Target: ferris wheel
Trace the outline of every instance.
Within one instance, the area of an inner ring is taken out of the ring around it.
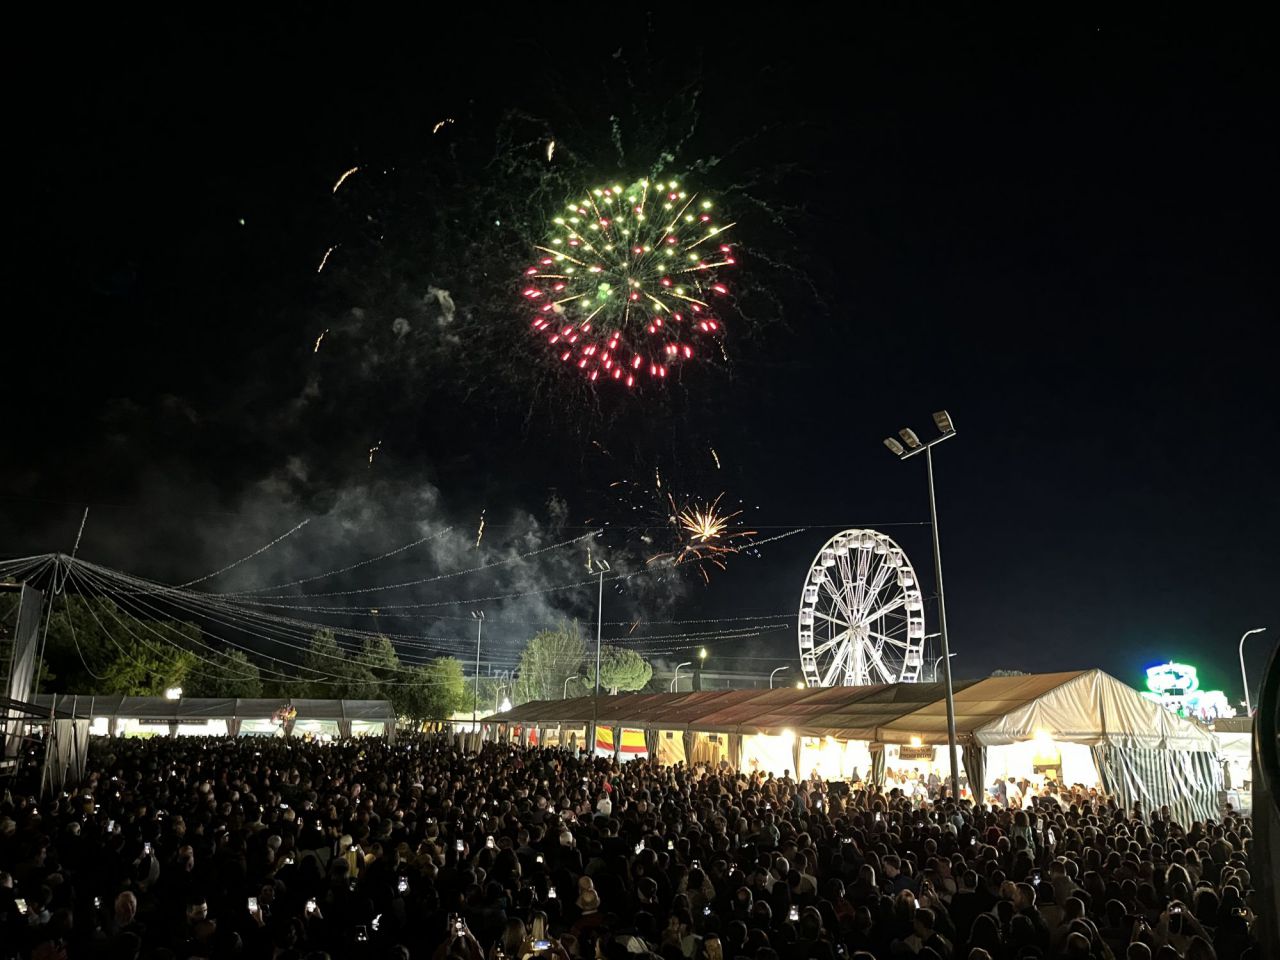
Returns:
[[[922,597],[915,572],[903,551],[890,537],[872,530],[851,529],[838,534],[825,543],[814,560],[805,579],[799,611],[799,649],[804,678],[810,687],[846,686],[919,681],[925,634]]]

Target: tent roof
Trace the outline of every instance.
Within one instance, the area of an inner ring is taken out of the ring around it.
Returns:
[[[321,719],[395,722],[395,712],[388,700],[279,699],[271,698],[238,699],[226,698],[182,698],[171,700],[161,697],[63,695],[40,695],[33,698],[35,704],[47,712],[55,704],[60,714],[89,719],[102,716],[144,720],[177,722],[216,719],[270,719],[277,709],[289,704],[296,708],[298,720]]]
[[[905,683],[856,687],[754,689],[670,694],[629,694],[600,698],[596,719],[603,724],[651,729],[744,733],[779,733],[786,728],[802,736],[834,736],[842,739],[903,743],[917,736],[925,743],[947,742],[945,690],[942,684]],[[1099,669],[991,678],[954,682],[957,735],[961,742],[988,745],[1022,742],[1044,734],[1058,741],[1125,746],[1161,747],[1213,752],[1217,745],[1209,732],[1163,708]],[[591,722],[597,708],[590,696],[567,700],[530,702],[485,719],[489,722],[580,725]]]

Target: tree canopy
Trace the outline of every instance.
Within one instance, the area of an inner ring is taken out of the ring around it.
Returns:
[[[399,715],[410,719],[419,724],[425,721],[447,719],[472,703],[472,696],[463,673],[462,663],[454,657],[439,657],[415,668],[397,698],[393,698]]]
[[[517,704],[531,700],[558,699],[566,695],[566,682],[577,678],[569,688],[572,693],[593,692],[595,683],[595,651],[587,645],[576,623],[560,625],[557,629],[540,631],[529,640],[521,654],[512,691],[512,701]],[[612,645],[601,647],[601,688],[611,694],[642,690],[652,678],[652,665],[633,650]]]
[[[633,650],[612,645],[604,645],[601,650],[600,679],[601,687],[612,695],[621,692],[631,692],[643,689],[651,680],[653,673],[652,665]],[[588,659],[586,672],[588,681],[594,688],[595,664]]]
[[[263,683],[260,670],[243,651],[232,649],[218,654],[212,658],[213,664],[198,663],[191,671],[183,687],[185,697],[255,698],[263,696]]]
[[[586,646],[576,622],[538,632],[530,639],[521,653],[517,669],[517,678],[512,689],[512,701],[517,704],[531,700],[559,699],[563,696],[565,682],[573,676],[584,674],[583,665],[586,654]]]
[[[199,627],[193,624],[162,619],[139,619],[107,597],[84,597],[64,593],[48,616],[41,684],[42,692],[116,694],[138,696],[162,695],[169,687],[184,687],[194,669],[202,666],[192,649],[205,647]]]

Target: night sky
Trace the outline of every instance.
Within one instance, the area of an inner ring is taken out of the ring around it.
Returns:
[[[1247,627],[1271,627],[1250,649],[1255,682],[1280,626],[1275,389],[1275,61],[1256,26],[1070,19],[994,23],[934,20],[796,25],[608,9],[576,25],[558,13],[505,20],[404,22],[294,7],[228,25],[110,19],[34,28],[17,57],[30,82],[11,103],[11,311],[4,345],[8,452],[0,479],[0,556],[70,550],[84,505],[92,505],[81,556],[171,583],[237,559],[309,516],[311,526],[216,588],[268,583],[343,566],[415,538],[413,524],[455,524],[468,543],[484,508],[489,549],[522,550],[606,523],[625,524],[608,484],[666,470],[670,481],[740,501],[762,537],[806,527],[711,578],[610,587],[606,620],[794,616],[804,571],[823,540],[844,526],[872,526],[899,539],[929,588],[933,580],[923,459],[897,463],[880,442],[904,425],[930,434],[932,410],[948,408],[960,434],[935,452],[954,670],[961,676],[1099,666],[1135,685],[1148,664],[1185,657],[1239,700],[1236,641]],[[696,178],[733,205],[734,186],[745,185],[742,284],[756,288],[748,320],[726,338],[729,365],[687,368],[665,393],[621,396],[540,372],[550,361],[526,332],[509,223],[548,203],[520,179],[544,148],[520,139],[535,128],[557,139],[560,161],[592,181],[642,174],[668,149],[673,171],[716,157]],[[794,628],[713,649],[725,665],[762,672],[795,656]],[[459,546],[343,579],[362,586],[485,562]],[[475,340],[439,341],[407,307],[435,294],[448,289]],[[557,593],[527,616],[592,615],[592,596]],[[578,555],[518,582],[563,583],[585,575]],[[486,586],[459,579],[415,598],[480,597]],[[400,628],[471,634],[461,605],[445,620]],[[514,621],[492,640],[508,657],[529,632]],[[336,176],[358,164],[362,171],[334,195]]]

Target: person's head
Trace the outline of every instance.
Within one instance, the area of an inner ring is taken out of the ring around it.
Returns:
[[[975,918],[969,932],[969,942],[971,946],[981,948],[989,952],[993,957],[1002,954],[1002,943],[999,926],[992,914],[983,912]]]
[[[927,940],[934,935],[935,919],[935,913],[929,908],[920,908],[915,913],[913,927],[915,934],[922,940]]]
[[[1065,956],[1074,960],[1084,960],[1090,956],[1091,946],[1089,938],[1078,932],[1073,931],[1067,935],[1065,946]]]
[[[508,918],[501,940],[501,944],[504,954],[510,958],[518,958],[521,944],[525,941],[527,933],[523,920],[518,917]]]
[[[798,935],[800,940],[813,941],[820,937],[822,930],[822,920],[819,912],[811,908],[807,908],[801,915],[798,926]]]
[[[1133,941],[1127,946],[1124,960],[1152,960],[1152,953],[1149,945],[1141,941]]]
[[[548,919],[547,914],[541,911],[534,911],[530,917],[530,922],[528,930],[528,935],[530,939],[535,940],[546,939],[547,935]]]
[[[186,916],[188,923],[195,923],[207,919],[208,915],[208,905],[204,897],[199,895],[194,895],[188,899],[186,907]]]
[[[132,922],[136,916],[138,908],[137,896],[132,891],[124,891],[117,895],[114,904],[114,912],[117,921],[122,925]]]

